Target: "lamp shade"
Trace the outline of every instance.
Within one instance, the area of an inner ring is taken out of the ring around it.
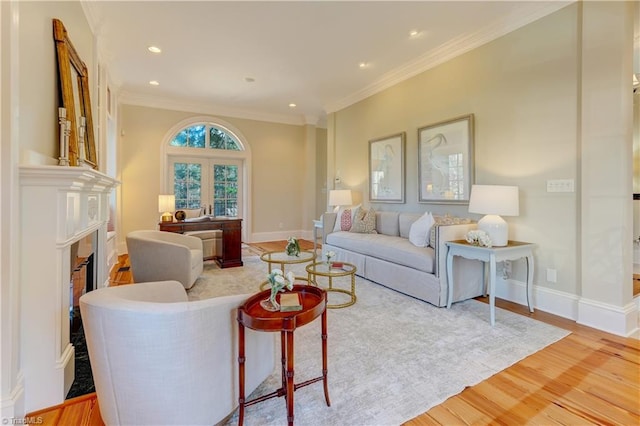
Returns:
[[[499,216],[519,216],[518,187],[514,186],[490,185],[473,185],[471,191],[469,206],[469,213],[486,214],[478,223],[478,229],[484,231],[490,238],[493,246],[506,246],[508,243],[508,224]]]
[[[330,190],[329,195],[329,206],[346,206],[352,204],[352,197],[351,190]]]
[[[173,195],[159,195],[158,202],[158,211],[163,213],[168,212],[172,212],[175,208],[175,196]]]
[[[504,216],[519,216],[519,192],[517,186],[489,185],[472,185],[468,212],[473,213]]]
[[[175,197],[173,194],[169,195],[159,195],[158,202],[158,211],[163,213],[161,218],[162,222],[171,222],[173,219],[172,213],[175,209]]]

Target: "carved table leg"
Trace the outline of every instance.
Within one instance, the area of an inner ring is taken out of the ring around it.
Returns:
[[[282,390],[286,393],[287,386],[286,377],[286,362],[287,358],[286,339],[286,333],[283,331],[281,331],[281,370]]]
[[[241,322],[239,322],[239,332],[238,336],[239,340],[239,353],[238,357],[239,367],[239,418],[238,422],[239,426],[243,425],[244,414],[245,396],[245,332],[245,328]]]
[[[286,402],[288,414],[288,425],[293,426],[294,422],[294,346],[294,331],[286,331],[287,361],[287,369],[286,373],[287,377],[286,394]]]
[[[325,310],[322,315],[321,324],[322,350],[322,363],[323,367],[322,373],[323,377],[324,391],[327,406],[330,406],[330,401],[328,389],[328,381],[327,374],[328,376],[327,349],[327,340],[328,336],[327,331],[327,315]]]

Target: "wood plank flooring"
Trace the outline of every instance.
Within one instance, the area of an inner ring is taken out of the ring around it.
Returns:
[[[497,299],[496,306],[569,330],[572,334],[478,384],[467,389],[405,424],[411,426],[436,425],[486,425],[493,424],[516,425],[589,425],[593,424],[640,425],[640,341],[608,334],[541,311],[530,314],[525,306]],[[61,405],[30,413],[28,417],[35,417],[42,425],[61,426],[103,426],[95,394],[90,394],[66,401]],[[121,256],[110,277],[112,285],[129,284],[131,280],[127,256]],[[261,251],[282,250],[286,241],[264,243],[252,244],[252,248]],[[312,248],[312,242],[301,242],[302,250]],[[486,303],[488,298],[477,298]]]

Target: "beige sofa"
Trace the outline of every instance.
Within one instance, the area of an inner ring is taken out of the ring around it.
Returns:
[[[323,214],[323,253],[330,250],[336,253],[336,260],[354,264],[357,268],[357,275],[405,294],[441,307],[446,306],[448,292],[446,272],[446,241],[463,239],[468,231],[477,228],[475,223],[459,224],[443,224],[453,221],[434,216],[439,223],[434,226],[430,246],[418,247],[412,244],[408,238],[412,223],[423,215],[418,213],[386,212],[380,211],[376,213],[376,234],[368,234],[334,230],[337,213],[327,213]],[[481,262],[455,257],[453,266],[456,270],[453,302],[480,296],[483,292],[483,267]]]

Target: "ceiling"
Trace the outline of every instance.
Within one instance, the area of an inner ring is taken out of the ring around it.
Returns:
[[[297,124],[322,124],[327,114],[347,106],[561,8],[571,1],[440,1],[290,1],[286,2],[264,1],[170,1],[84,1],[82,5],[98,41],[101,60],[107,64],[113,83],[120,89],[122,102]],[[152,45],[162,48],[161,54],[150,53],[147,48]],[[149,85],[150,80],[158,81],[158,86]]]

